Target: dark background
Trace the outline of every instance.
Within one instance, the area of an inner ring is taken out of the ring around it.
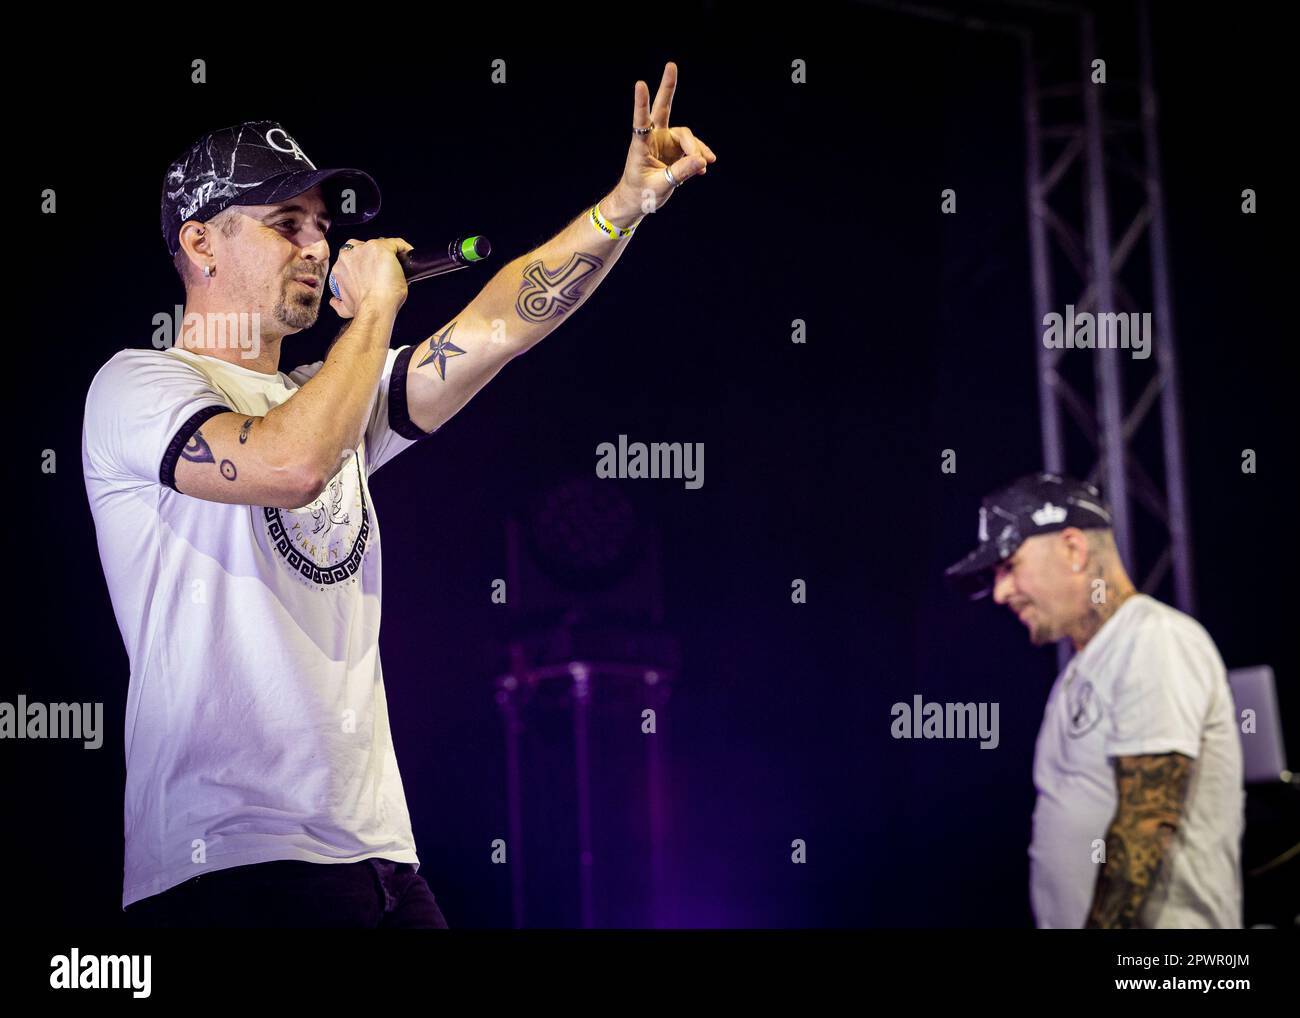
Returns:
[[[484,650],[504,628],[488,584],[505,573],[504,522],[540,490],[590,471],[600,441],[704,442],[706,483],[612,481],[662,533],[666,626],[681,639],[684,667],[661,727],[673,753],[673,925],[710,926],[1026,926],[1032,746],[1056,664],[1053,650],[1032,648],[1010,612],[960,601],[941,584],[942,568],[973,545],[980,494],[1041,464],[1025,207],[1020,55],[1013,42],[858,5],[835,5],[813,19],[675,4],[666,25],[597,19],[537,36],[526,24],[335,31],[304,20],[119,49],[61,48],[21,129],[25,210],[45,186],[58,191],[58,216],[23,213],[21,385],[34,400],[21,429],[22,516],[10,533],[37,584],[14,583],[13,667],[4,698],[105,703],[105,746],[94,753],[57,741],[0,744],[6,778],[7,913],[16,924],[120,923],[124,720],[128,668],[100,568],[78,460],[84,396],[93,373],[119,348],[149,346],[152,316],[183,298],[158,231],[158,197],[165,164],[203,131],[248,119],[280,119],[318,165],[362,166],[383,188],[383,213],[355,236],[402,235],[417,246],[476,231],[493,239],[493,264],[412,288],[393,343],[415,343],[452,318],[499,266],[549,237],[615,184],[625,158],[635,79],[656,90],[666,59],[680,68],[673,118],[710,143],[719,161],[640,227],[616,268],[578,314],[504,371],[434,437],[377,472],[371,484],[386,541],[383,664],[396,745],[424,874],[453,927],[509,926],[509,877],[488,855],[506,825],[503,738]],[[1282,307],[1282,71],[1265,8],[1155,8],[1156,66],[1186,431],[1199,613],[1229,666],[1274,665],[1294,764],[1300,747],[1290,518],[1294,445],[1283,426],[1294,324]],[[999,701],[1002,743],[892,740],[890,706],[918,694],[935,701]],[[328,308],[315,328],[286,342],[281,370],[320,358],[337,325]],[[571,795],[571,772],[542,766],[528,774],[529,796]],[[557,881],[536,915],[566,916],[573,890]],[[1257,188],[1261,214],[1239,213],[1242,188]],[[958,190],[958,216],[938,214],[944,187]],[[1132,30],[1125,6],[1106,6],[1116,32]],[[808,60],[808,85],[790,84],[791,59]],[[188,82],[194,56],[208,60],[208,84]],[[508,85],[490,84],[490,61],[507,60]],[[1241,449],[1258,450],[1259,473],[1241,474]],[[808,604],[790,604],[792,578],[808,581]],[[791,839],[807,841],[808,865],[790,864]],[[957,450],[957,474],[939,472],[942,449]],[[807,321],[807,345],[790,343],[792,319]],[[57,473],[39,472],[42,450],[57,452]]]

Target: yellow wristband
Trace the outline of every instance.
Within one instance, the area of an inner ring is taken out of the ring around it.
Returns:
[[[591,207],[589,215],[590,220],[594,226],[611,239],[621,240],[631,236],[636,228],[636,224],[626,228],[620,228],[608,222],[599,211],[598,202]]]

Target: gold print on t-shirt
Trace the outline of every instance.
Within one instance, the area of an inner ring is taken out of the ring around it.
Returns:
[[[349,523],[348,515],[341,505],[343,497],[343,485],[340,477],[336,476],[328,485],[329,499],[328,509],[320,497],[310,505],[310,509],[314,525],[311,533],[317,534],[335,524],[345,525]]]
[[[300,508],[289,510],[270,508],[264,509],[268,538],[294,572],[309,582],[323,587],[354,579],[361,564],[370,530],[370,523],[359,459],[355,459],[332,479],[318,498]]]

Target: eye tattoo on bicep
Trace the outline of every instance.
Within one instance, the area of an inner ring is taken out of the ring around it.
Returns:
[[[254,422],[254,418],[248,418],[241,427],[238,438],[240,444],[245,444],[247,440],[250,429]]]
[[[526,265],[516,305],[517,313],[525,320],[538,323],[561,316],[583,298],[583,283],[586,278],[603,267],[603,259],[589,253],[575,252],[565,265],[554,270],[548,270],[540,259]]]
[[[181,452],[182,458],[197,463],[212,463],[216,462],[210,447],[203,437],[200,429],[195,432]],[[222,476],[231,481],[237,480],[237,469],[231,460],[223,459],[219,467]],[[246,423],[245,427],[252,423],[251,419]]]
[[[210,448],[199,429],[195,431],[181,453],[182,458],[197,463],[211,463],[215,461]]]

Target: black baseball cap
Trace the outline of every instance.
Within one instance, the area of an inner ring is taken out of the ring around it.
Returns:
[[[1098,488],[1089,483],[1053,473],[1028,474],[983,498],[980,508],[978,546],[961,560],[946,569],[945,578],[974,601],[992,592],[994,567],[1013,554],[1028,537],[1072,527],[1083,529],[1111,528],[1111,513]]]
[[[261,205],[277,203],[322,184],[323,196],[335,224],[366,223],[379,212],[381,197],[376,182],[361,170],[346,168],[318,169],[278,121],[251,121],[214,131],[199,139],[171,163],[165,175],[161,205],[162,232],[170,254],[175,255],[179,248],[179,229],[188,220],[206,222],[231,205]],[[355,212],[342,212],[340,198],[344,188],[355,191]]]

